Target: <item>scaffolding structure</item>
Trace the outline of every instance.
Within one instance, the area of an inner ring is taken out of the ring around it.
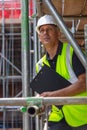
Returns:
[[[60,105],[67,104],[87,104],[87,97],[79,98],[70,98],[72,97],[65,98],[59,97],[61,98],[26,98],[33,96],[34,91],[33,93],[30,87],[30,82],[36,74],[35,71],[35,65],[39,58],[40,59],[44,52],[44,51],[38,40],[35,30],[35,28],[37,20],[37,12],[39,8],[37,10],[38,4],[38,0],[0,0],[0,86],[1,90],[0,95],[0,130],[8,130],[6,129],[13,130],[43,130],[43,117],[39,119],[39,116],[35,114],[35,118],[30,118],[27,112],[21,112],[22,105],[24,109],[26,105],[27,109],[32,102],[33,102],[33,107],[34,105],[38,107],[38,106],[42,106],[44,104],[47,106],[52,104],[52,103]],[[72,35],[69,31],[61,18],[59,14],[50,0],[43,0],[44,3],[49,10],[50,13],[54,16],[64,33],[67,38],[70,42],[74,49],[77,55],[80,59],[84,67],[86,67],[86,61],[84,56],[79,46],[77,45],[75,40]],[[36,111],[36,107],[35,108]]]
[[[17,98],[18,97],[22,97],[24,93],[23,92],[22,85],[23,87],[23,81],[22,77],[23,77],[22,73],[22,69],[24,65],[22,63],[22,58],[21,58],[23,55],[21,40],[21,23],[22,19],[21,12],[22,5],[24,5],[24,4],[21,0],[7,0],[9,1],[4,0],[0,0],[0,86],[1,90],[0,95],[1,98],[13,97]],[[8,107],[1,107],[0,110],[0,128],[4,129],[9,128],[18,128],[22,129],[23,128],[22,113],[18,112],[16,107],[10,107],[6,106]],[[29,6],[28,0],[27,3],[28,4],[24,3]],[[32,68],[31,70],[31,76],[32,74]],[[26,47],[26,42],[25,45]],[[29,49],[28,52],[29,54]],[[30,11],[29,13],[31,13]],[[28,11],[28,8],[27,9]],[[28,18],[27,19],[28,21]],[[32,53],[31,54],[32,56]],[[28,62],[28,59],[27,60]]]
[[[21,73],[22,75],[21,68],[21,60],[19,63],[18,61],[20,58],[21,54],[19,50],[20,50],[21,45],[20,41],[21,37],[21,35],[20,31],[15,32],[17,31],[14,30],[20,30],[21,28],[20,22],[18,22],[18,24],[15,24],[14,18],[15,19],[17,23],[18,20],[19,17],[20,19],[20,12],[21,10],[19,4],[20,6],[20,0],[19,2],[15,1],[6,1],[2,0],[1,2],[0,0],[0,86],[1,90],[0,95],[1,98],[12,97],[18,97],[22,95],[21,82]],[[21,114],[17,112],[16,107],[12,107],[16,110],[14,112],[12,108],[11,107],[10,111],[6,108],[1,108],[0,115],[0,128],[4,129],[9,128],[17,128],[22,126],[21,118],[22,118]],[[18,121],[19,123],[16,122]]]

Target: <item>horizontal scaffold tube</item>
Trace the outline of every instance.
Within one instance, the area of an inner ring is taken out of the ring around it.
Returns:
[[[32,104],[33,105],[40,105],[38,106],[42,105],[46,105],[46,106],[54,104],[54,105],[58,105],[73,104],[87,104],[87,97],[48,97],[42,98],[44,97],[37,97],[39,98],[35,97],[23,97],[25,98],[21,97],[23,98],[0,98],[0,106],[28,106]]]

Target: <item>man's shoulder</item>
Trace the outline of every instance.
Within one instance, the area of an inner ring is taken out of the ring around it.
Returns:
[[[41,59],[40,58],[36,64],[37,65],[41,64],[41,66],[43,62],[46,58],[46,53]]]
[[[46,59],[46,53],[43,57],[42,55],[42,58],[38,60],[37,64],[38,63],[39,63],[45,59]]]

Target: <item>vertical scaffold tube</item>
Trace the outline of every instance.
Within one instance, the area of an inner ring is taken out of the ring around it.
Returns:
[[[30,82],[29,75],[29,67],[30,69],[29,64],[30,59],[29,56],[30,58],[29,53],[29,23],[28,16],[29,16],[28,14],[29,10],[28,12],[28,7],[29,3],[28,5],[28,0],[24,0],[20,1],[22,2],[22,8],[21,13],[22,17],[21,26],[21,30],[22,44],[22,49],[21,54],[22,52],[22,59],[21,57],[22,61],[22,87],[23,97],[25,97],[29,96],[29,80]],[[29,121],[29,117],[27,113],[24,113],[23,116],[23,130],[30,130]]]
[[[84,24],[84,28],[85,40],[85,48],[86,60],[86,92],[87,90],[87,23],[85,26]]]

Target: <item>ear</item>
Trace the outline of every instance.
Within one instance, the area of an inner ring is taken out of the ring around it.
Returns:
[[[59,29],[57,32],[57,36],[59,40],[61,37],[61,33]]]

